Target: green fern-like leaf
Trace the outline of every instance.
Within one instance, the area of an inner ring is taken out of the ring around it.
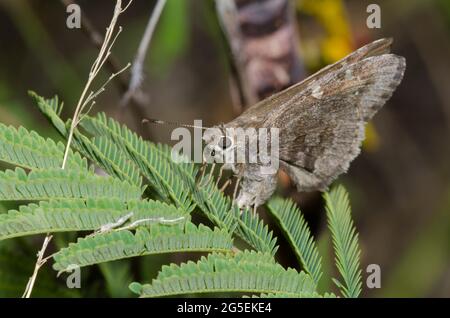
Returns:
[[[227,197],[215,187],[214,180],[208,180],[208,177],[203,177],[198,183],[198,188],[194,193],[195,201],[199,207],[210,220],[216,225],[221,228],[227,229],[231,232],[233,232],[237,226],[236,220],[240,212],[232,211],[232,207],[231,200]]]
[[[194,207],[191,194],[189,190],[193,185],[186,185],[185,178],[177,172],[181,171],[181,167],[191,167],[188,175],[192,178],[195,173],[193,164],[189,165],[177,164],[174,163],[166,157],[162,155],[160,149],[153,144],[144,140],[125,126],[122,126],[112,119],[108,119],[104,113],[100,113],[95,117],[86,117],[81,124],[87,131],[92,133],[96,136],[102,136],[110,138],[115,144],[128,154],[130,160],[136,164],[144,175],[150,182],[154,189],[164,198],[169,198],[178,206],[186,210],[192,210]],[[180,169],[173,169],[176,164]]]
[[[179,265],[164,266],[152,284],[144,284],[134,283],[130,285],[131,290],[137,293],[142,297],[156,297],[195,293],[231,292],[246,293],[287,294],[301,297],[315,292],[315,284],[309,275],[303,272],[298,272],[292,269],[285,270],[282,266],[276,263],[271,255],[246,251],[237,253],[233,258],[228,255],[214,253],[202,258],[197,263],[189,262]]]
[[[47,118],[62,136],[68,136],[68,130],[65,123],[61,119],[59,116],[63,108],[63,104],[58,102],[60,101],[57,96],[50,99],[46,99],[38,95],[34,92],[30,91],[29,94],[36,102],[40,110]]]
[[[260,217],[249,210],[245,210],[239,215],[238,222],[238,227],[236,233],[248,243],[257,251],[270,254],[270,255],[274,256],[278,248],[276,245],[277,241],[275,237],[273,236],[273,232],[269,230],[268,226],[264,224],[264,221]],[[234,205],[234,215],[240,212],[238,208]]]
[[[55,261],[54,270],[62,271],[75,264],[80,267],[121,259],[145,255],[175,252],[230,252],[232,247],[232,240],[230,236],[226,231],[217,229],[213,230],[203,225],[197,226],[189,222],[179,226],[175,226],[155,225],[148,228],[138,228],[135,234],[127,230],[110,232],[80,239],[75,243],[70,244],[68,248],[61,249],[54,257]]]
[[[0,123],[0,161],[2,161],[29,169],[40,169],[57,168],[61,167],[64,154],[65,146],[61,143],[56,143],[50,139],[45,139],[33,131],[31,132],[22,127],[17,129],[11,126],[6,126]],[[87,161],[78,154],[70,152],[67,161],[67,168],[72,169],[87,170]]]
[[[35,204],[31,204],[27,206],[21,206],[18,211],[12,210],[5,214],[0,214],[0,240],[15,237],[45,233],[99,230],[103,225],[112,224],[122,217],[132,214],[128,221],[130,223],[139,220],[163,217],[169,219],[175,219],[184,217],[187,221],[189,217],[185,212],[161,202],[157,201],[131,201],[125,203],[119,199],[111,198],[98,198],[84,200],[78,199],[51,201],[47,202],[43,201],[39,205]]]
[[[112,176],[116,176],[121,180],[127,181],[134,185],[140,186],[142,182],[138,169],[132,161],[128,160],[126,156],[117,147],[110,139],[101,135],[96,138],[90,139],[84,136],[76,128],[72,143],[72,147],[76,148],[86,157],[94,162]],[[64,123],[59,116],[62,107],[59,103],[57,96],[52,99],[47,100],[31,92],[30,95],[35,99],[40,110],[49,120],[54,125],[57,130],[64,138],[68,138],[68,131],[67,127],[71,122]]]
[[[77,131],[75,132],[74,147],[77,149],[85,156],[94,162],[101,168],[105,170],[109,175],[117,177],[121,180],[126,181],[134,185],[141,186],[142,184],[142,178],[138,167],[124,154],[122,150],[113,143],[109,138],[102,136],[89,139]]]
[[[314,239],[300,210],[292,200],[284,200],[280,198],[274,198],[269,201],[267,205],[271,214],[278,222],[281,228],[292,246],[297,257],[301,263],[305,271],[312,276],[317,285],[322,274],[321,267],[321,258],[318,252]]]
[[[140,198],[143,189],[138,187],[111,177],[107,177],[99,176],[87,171],[60,169],[35,170],[27,174],[22,168],[17,168],[13,171],[9,170],[0,173],[0,200],[41,200],[71,198],[96,198],[103,197],[118,198],[126,201]]]
[[[345,297],[358,297],[361,291],[361,287],[360,250],[358,244],[358,236],[351,217],[351,212],[350,205],[347,193],[343,187],[339,186],[324,194],[326,202],[327,215],[329,228],[331,232],[335,254],[336,265],[343,279],[343,283],[336,279],[333,280],[341,290]]]

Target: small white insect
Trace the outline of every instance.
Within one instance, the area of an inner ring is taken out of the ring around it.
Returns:
[[[132,212],[129,213],[121,217],[114,222],[108,223],[101,226],[100,229],[95,232],[95,234],[108,232],[116,228],[121,226],[130,219],[135,214]]]
[[[186,218],[182,216],[174,219],[167,219],[163,217],[150,218],[146,218],[137,220],[126,226],[120,228],[114,229],[116,231],[132,229],[136,228],[138,225],[149,222],[155,223],[166,224],[172,224],[177,223],[182,221]]]
[[[139,219],[132,222],[132,223],[125,226],[121,227],[123,225],[133,217],[134,213],[131,212],[121,217],[114,222],[108,223],[103,225],[96,231],[89,236],[100,234],[112,231],[117,231],[133,229],[142,224],[147,222],[165,224],[172,224],[180,222],[186,218],[184,216],[172,219],[167,219],[163,217],[156,217]]]

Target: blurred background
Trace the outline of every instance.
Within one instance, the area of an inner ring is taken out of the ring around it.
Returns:
[[[369,125],[362,153],[352,164],[348,173],[337,180],[348,188],[362,251],[363,279],[367,277],[365,270],[369,263],[381,266],[381,289],[364,289],[363,297],[450,297],[450,0],[404,0],[376,1],[381,9],[381,28],[369,29],[366,24],[368,5],[375,1],[355,0],[268,0],[264,1],[238,0],[234,19],[218,14],[213,0],[168,0],[158,24],[145,61],[145,77],[140,93],[124,107],[120,102],[127,87],[129,73],[112,82],[98,100],[93,112],[104,111],[155,142],[172,143],[170,136],[171,127],[140,125],[143,116],[192,124],[194,119],[202,119],[205,127],[229,121],[254,102],[299,80],[367,43],[382,37],[394,37],[393,52],[406,57],[407,68],[404,80],[391,99]],[[45,136],[59,138],[26,94],[30,89],[48,98],[56,94],[65,102],[63,118],[71,116],[87,77],[90,66],[97,55],[95,32],[103,33],[112,15],[114,0],[80,1],[83,25],[82,29],[67,29],[66,0],[0,0],[0,122],[16,126],[22,125]],[[82,289],[68,290],[63,279],[57,279],[50,265],[41,270],[35,290],[35,296],[109,297],[130,296],[126,286],[133,280],[150,281],[162,264],[184,260],[184,255],[145,256],[137,260],[113,263],[83,270]],[[41,237],[0,241],[0,296],[20,296],[34,265],[36,252],[42,241]],[[105,80],[117,65],[122,66],[133,60],[147,23],[156,1],[135,0],[120,20],[123,30],[113,49],[115,62],[107,65],[101,77]],[[278,192],[297,201],[305,214],[325,256],[324,265],[329,274],[333,276],[332,258],[320,193],[298,194],[285,176],[281,175]],[[285,242],[279,235],[280,251],[277,256],[284,266],[299,267]],[[55,246],[64,246],[76,236],[56,235]],[[322,277],[323,289],[333,288],[326,275]],[[14,207],[13,203],[2,203],[0,213]],[[240,27],[241,32],[236,35],[232,25]]]

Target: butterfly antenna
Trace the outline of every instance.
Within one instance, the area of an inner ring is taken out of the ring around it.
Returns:
[[[166,125],[170,125],[182,127],[191,128],[203,129],[205,130],[209,128],[210,127],[205,127],[192,125],[179,123],[180,122],[172,122],[155,119],[149,118],[145,118],[142,120],[142,124],[148,124],[146,123],[153,124]]]

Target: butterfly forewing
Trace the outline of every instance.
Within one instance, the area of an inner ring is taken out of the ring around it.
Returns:
[[[300,93],[304,92],[310,83],[331,73],[335,73],[347,65],[355,63],[371,56],[386,54],[390,52],[390,47],[393,39],[387,38],[385,39],[380,39],[364,46],[337,62],[327,66],[300,82],[286,89],[263,100],[247,109],[245,112],[229,123],[225,126],[246,128],[247,127],[262,127],[266,117],[270,112],[275,111],[282,105],[290,101],[292,97],[296,96]]]

